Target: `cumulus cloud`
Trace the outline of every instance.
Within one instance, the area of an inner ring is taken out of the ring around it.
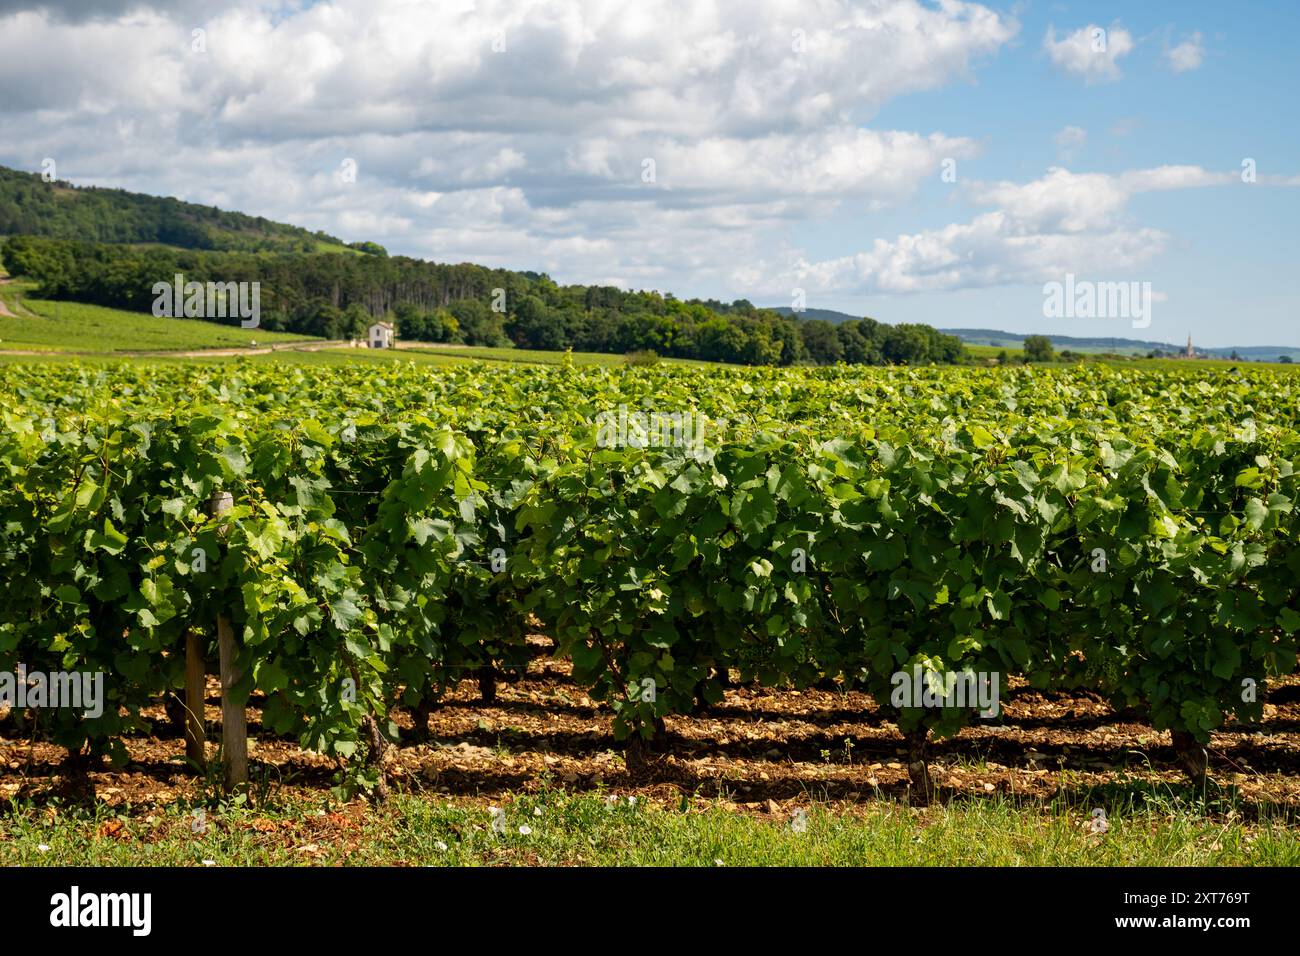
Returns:
[[[1015,25],[979,5],[947,1],[936,9],[914,0],[830,1],[814,12],[803,12],[782,1],[678,0],[622,6],[591,0],[489,0],[473,5],[390,0],[332,0],[301,9],[272,10],[236,5],[195,23],[192,17],[141,11],[116,19],[62,24],[42,9],[6,18],[0,37],[4,81],[26,87],[25,106],[44,109],[75,109],[89,90],[113,99],[120,108],[168,106],[219,120],[224,133],[271,139],[434,129],[515,133],[531,130],[742,136],[853,119],[866,120],[885,102],[904,93],[932,89],[968,76],[975,58],[995,51],[1014,35]],[[181,105],[134,98],[150,91],[139,74],[113,75],[112,67],[138,62],[173,73],[186,99]],[[20,67],[57,54],[62,81],[53,85]],[[191,53],[191,29],[206,30],[204,54]]]
[[[1016,22],[979,4],[947,0],[821,0],[811,7],[782,0],[681,0],[621,5],[592,0],[484,0],[475,4],[403,0],[300,0],[0,2],[0,162],[30,169],[54,156],[60,176],[251,212],[437,260],[545,270],[562,279],[677,291],[728,290],[756,301],[787,297],[795,285],[822,293],[910,293],[1041,282],[1064,274],[1121,275],[1159,256],[1170,237],[1131,220],[1128,203],[1139,193],[1240,183],[1240,173],[1172,165],[1111,174],[1072,172],[1064,161],[1087,141],[1084,129],[1069,125],[1055,135],[1061,164],[1031,181],[964,181],[957,196],[973,206],[968,221],[877,239],[852,255],[813,259],[785,238],[845,207],[855,210],[898,204],[936,178],[943,160],[977,156],[977,142],[941,131],[872,128],[879,109],[898,96],[969,81],[978,63],[1014,38]],[[1117,24],[1099,36],[1092,25],[1043,42],[1053,65],[1090,83],[1113,80],[1135,41]],[[1259,184],[1300,185],[1298,177],[1267,173]],[[344,162],[356,165],[354,183],[338,175]]]
[[[1034,182],[973,182],[967,188],[967,198],[978,206],[995,207],[967,222],[876,241],[868,251],[819,262],[800,261],[791,278],[821,292],[856,293],[911,293],[1041,282],[1069,273],[1118,276],[1145,265],[1165,249],[1169,236],[1160,230],[1133,225],[1125,215],[1128,202],[1137,193],[1240,183],[1238,172],[1213,172],[1195,166],[1161,166],[1116,174],[1078,173],[1055,167]]]
[[[1120,78],[1119,60],[1134,49],[1134,40],[1129,32],[1117,24],[1109,28],[1089,24],[1057,39],[1054,27],[1049,27],[1043,45],[1053,65],[1065,72],[1082,77],[1088,83],[1110,82]]]
[[[1204,50],[1201,33],[1197,31],[1177,45],[1166,51],[1166,59],[1169,66],[1174,72],[1179,73],[1197,69],[1201,66],[1204,56]]]
[[[545,269],[576,282],[600,275],[675,289],[736,280],[768,262],[798,257],[776,237],[791,223],[827,215],[846,200],[876,207],[903,201],[947,159],[974,156],[973,141],[939,132],[869,128],[881,106],[904,94],[970,81],[979,61],[1000,51],[1016,34],[1016,22],[979,4],[952,0],[826,0],[807,7],[780,0],[679,0],[623,5],[593,0],[484,0],[475,4],[401,0],[162,2],[97,0],[86,3],[0,1],[0,162],[33,170],[52,156],[62,177],[238,209],[437,259]],[[355,183],[337,175],[343,162],[356,164]],[[655,161],[654,183],[642,178],[647,158]]]
[[[978,205],[999,207],[1005,215],[1007,227],[1023,233],[1078,233],[1097,230],[1104,227],[1126,203],[1130,194],[1119,177],[1097,173],[1075,174],[1064,168],[1052,168],[1043,177],[1027,183],[1003,182],[970,184],[968,195]]]
[[[897,293],[931,292],[1041,281],[1067,273],[1107,273],[1145,263],[1162,250],[1167,236],[1155,229],[1115,229],[1085,236],[1056,233],[1019,233],[1005,213],[995,212],[979,216],[971,222],[875,242],[871,250],[852,256],[819,263],[806,263],[797,273],[818,290]]]
[[[654,160],[655,186],[673,194],[662,200],[670,205],[685,199],[712,204],[720,197],[763,202],[778,194],[794,197],[869,197],[892,201],[909,194],[923,177],[931,174],[944,158],[973,156],[976,147],[970,139],[892,131],[883,133],[849,126],[833,126],[801,134],[771,134],[749,139],[734,137],[705,137],[689,141],[644,139],[631,148],[605,139],[578,145],[571,162],[577,169],[613,183],[643,185],[640,175],[646,160]]]

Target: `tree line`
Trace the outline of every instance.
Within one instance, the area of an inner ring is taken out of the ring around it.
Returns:
[[[183,275],[185,281],[261,283],[261,327],[337,339],[358,336],[375,318],[391,318],[405,339],[473,345],[614,353],[651,352],[663,356],[752,365],[956,363],[965,356],[961,340],[920,324],[886,325],[867,318],[838,324],[780,315],[747,302],[683,301],[654,291],[628,291],[609,286],[560,285],[544,274],[495,269],[469,264],[448,265],[398,256],[327,253],[277,254],[128,246],[16,235],[2,245],[4,260],[11,273],[36,280],[42,297],[86,302],[134,311],[150,311],[154,300],[153,285]]]

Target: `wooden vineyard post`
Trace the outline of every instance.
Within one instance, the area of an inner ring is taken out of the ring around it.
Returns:
[[[229,792],[248,783],[247,737],[246,718],[243,701],[234,699],[234,688],[241,675],[236,668],[237,648],[230,616],[218,613],[217,623],[222,709],[222,762],[224,789]],[[233,508],[233,496],[228,492],[214,492],[209,501],[209,511],[214,516],[218,516]]]
[[[186,710],[185,729],[186,754],[188,759],[201,769],[206,766],[205,747],[204,703],[206,682],[203,649],[200,636],[191,628],[186,634],[185,706]]]

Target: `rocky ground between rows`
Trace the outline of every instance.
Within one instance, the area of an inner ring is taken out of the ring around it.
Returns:
[[[499,682],[494,702],[481,701],[477,680],[466,680],[429,715],[429,742],[391,747],[384,761],[393,787],[486,801],[549,787],[578,791],[606,789],[668,801],[686,795],[715,798],[747,810],[768,810],[794,804],[913,799],[904,739],[868,696],[857,691],[732,687],[721,702],[699,715],[667,718],[667,747],[644,769],[629,773],[621,745],[613,740],[610,712],[571,681],[567,662],[540,656],[515,683]],[[931,770],[941,801],[1001,794],[1032,802],[1094,799],[1097,792],[1187,788],[1168,734],[1154,731],[1137,712],[1118,712],[1092,695],[1042,694],[1012,683],[999,715],[931,745]],[[1300,676],[1271,685],[1260,725],[1230,724],[1214,734],[1208,751],[1213,786],[1233,795],[1235,804],[1263,812],[1300,810]],[[197,797],[214,783],[183,765],[184,741],[174,736],[161,706],[151,713],[158,735],[128,738],[129,763],[119,769],[98,765],[78,780],[74,797],[142,809]],[[250,760],[262,791],[297,799],[328,791],[337,767],[336,760],[302,750],[294,741],[260,734],[260,709],[254,700],[248,710]],[[0,739],[0,798],[40,799],[70,791],[64,749],[49,743],[16,738],[11,721]],[[220,718],[219,686],[210,676],[207,699],[208,749],[215,760]],[[395,715],[405,738],[411,737],[411,714],[401,710]]]

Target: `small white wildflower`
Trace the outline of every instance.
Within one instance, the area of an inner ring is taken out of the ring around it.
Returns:
[[[521,825],[519,828],[519,834],[526,836],[530,835],[532,831],[530,827],[526,825]]]
[[[207,866],[214,866],[216,861],[209,859],[202,860],[202,865]]]
[[[448,850],[448,846],[444,841],[439,840],[434,843],[436,849],[441,852],[444,852]]]
[[[538,807],[534,809],[534,817],[541,817],[543,814],[542,808]]]
[[[41,843],[43,844],[38,844],[37,850],[41,852],[47,852],[51,849],[47,844]]]
[[[715,866],[725,866],[725,864],[721,858],[715,858],[714,862]]]

